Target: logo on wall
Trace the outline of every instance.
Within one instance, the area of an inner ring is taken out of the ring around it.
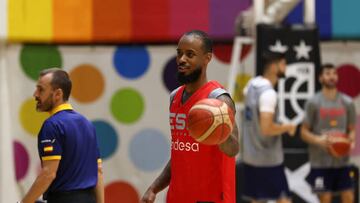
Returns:
[[[279,110],[279,118],[281,122],[286,123],[300,124],[302,122],[304,114],[304,102],[314,94],[315,90],[315,82],[313,79],[315,74],[314,71],[315,67],[313,63],[309,62],[297,62],[299,63],[288,64],[286,72],[286,79],[282,79],[279,81],[278,88]]]
[[[304,108],[306,100],[312,96],[316,90],[317,84],[316,78],[317,72],[316,67],[320,66],[319,57],[319,53],[317,33],[317,29],[313,27],[308,28],[306,27],[294,29],[289,27],[283,27],[267,25],[258,25],[258,32],[257,65],[257,73],[262,73],[263,63],[260,57],[263,50],[266,50],[274,52],[284,53],[287,61],[286,79],[280,79],[277,86],[279,110],[279,118],[281,122],[286,123],[300,124],[304,115]]]
[[[295,52],[295,59],[298,60],[304,59],[305,61],[295,61],[292,63],[287,65],[286,74],[286,79],[280,79],[278,86],[279,109],[280,113],[279,118],[281,122],[285,123],[289,123],[300,124],[303,118],[304,112],[304,101],[312,96],[315,91],[315,66],[313,61],[305,62],[310,59],[310,53],[313,49],[311,45],[307,44],[304,39],[300,40],[298,45],[295,44],[291,47],[282,44],[280,39],[276,39],[274,45],[269,45],[268,50],[275,52],[285,53],[291,50]]]

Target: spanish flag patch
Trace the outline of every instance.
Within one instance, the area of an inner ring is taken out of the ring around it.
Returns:
[[[53,146],[47,146],[45,147],[44,148],[44,152],[45,152],[49,153],[53,151]]]

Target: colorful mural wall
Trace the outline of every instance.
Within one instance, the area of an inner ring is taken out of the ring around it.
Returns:
[[[17,0],[2,0],[5,5],[0,10],[5,13],[3,21],[5,32],[5,38],[10,41],[45,42],[80,43],[95,42],[99,43],[116,42],[174,42],[184,32],[194,28],[204,30],[211,34],[214,38],[221,39],[232,39],[234,32],[234,22],[237,15],[243,10],[249,7],[251,0],[229,0],[225,2],[217,0],[196,0],[198,1],[185,0],[180,2],[175,0],[81,0],[74,1],[70,0],[40,0],[35,2],[30,0],[19,1]]]
[[[8,162],[1,161],[1,164],[8,165],[15,164],[15,176],[18,187],[16,188],[20,195],[30,187],[40,168],[40,160],[37,153],[37,133],[43,121],[49,115],[35,111],[35,102],[32,96],[36,84],[37,74],[42,67],[57,66],[61,67],[68,71],[74,83],[70,101],[76,110],[87,116],[96,127],[99,141],[101,154],[104,160],[104,168],[107,203],[125,202],[130,203],[137,202],[148,186],[161,171],[169,158],[170,142],[168,118],[169,92],[178,85],[174,78],[176,67],[174,59],[176,53],[174,45],[158,46],[76,46],[25,45],[9,45],[5,53],[6,59],[7,79],[9,106],[1,106],[1,112],[6,112],[4,108],[11,109],[7,117],[12,125],[5,126],[0,123],[1,129],[8,128],[9,134],[3,135],[11,138],[14,149],[14,159]],[[357,139],[360,144],[360,56],[360,44],[326,43],[321,45],[323,61],[331,62],[337,65],[340,76],[339,88],[354,99],[358,113],[357,130]],[[216,79],[226,86],[227,82],[231,52],[231,45],[216,45],[214,57],[208,69],[208,79]],[[243,54],[243,66],[237,81],[237,96],[241,92],[245,82],[254,75],[254,51],[249,46]],[[166,192],[161,192],[157,202],[164,202]],[[357,146],[352,155],[360,155],[360,145]],[[291,179],[293,187],[297,187],[298,181]],[[242,102],[242,97],[236,96],[238,102]],[[304,196],[312,194],[301,194]]]
[[[185,0],[180,2],[175,0],[81,0],[74,1],[68,0],[39,0],[35,1],[29,0],[0,0],[0,39],[15,42],[45,42],[68,43],[128,43],[141,42],[148,43],[175,42],[182,33],[191,29],[201,29],[209,33],[214,39],[231,41],[236,33],[234,25],[236,17],[244,10],[248,9],[252,5],[252,0],[199,0],[195,1]],[[321,39],[347,39],[360,38],[360,27],[357,22],[360,16],[358,10],[360,2],[356,0],[339,1],[335,0],[316,1],[316,22],[319,27]],[[300,3],[284,22],[288,23],[302,23],[303,3]]]
[[[176,67],[175,62],[176,46],[73,46],[30,45],[9,45],[6,51],[6,66],[7,70],[9,106],[1,107],[12,109],[9,118],[11,122],[11,126],[0,126],[2,128],[9,128],[9,134],[0,136],[10,136],[14,147],[15,174],[20,196],[27,191],[36,177],[40,168],[40,161],[37,151],[37,134],[44,120],[48,117],[48,113],[40,113],[35,111],[35,101],[32,95],[35,89],[38,73],[42,68],[55,66],[60,67],[68,71],[73,82],[73,89],[70,101],[75,110],[87,116],[95,126],[98,136],[100,151],[103,161],[107,203],[116,203],[120,202],[137,203],[145,190],[166,164],[169,159],[170,142],[168,113],[169,99],[169,92],[178,86],[175,77]],[[222,84],[227,85],[228,61],[223,61],[215,56],[209,68],[209,79],[219,80]],[[163,202],[166,193],[161,193],[157,202]],[[14,164],[11,160],[0,164]]]

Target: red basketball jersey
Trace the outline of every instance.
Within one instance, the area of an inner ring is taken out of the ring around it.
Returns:
[[[181,102],[183,93],[185,86],[181,86],[174,97],[170,107],[170,121],[172,141],[171,148],[171,179],[167,196],[167,203],[185,203],[208,202],[235,203],[235,159],[227,156],[219,149],[218,145],[204,145],[196,141],[189,135],[186,122],[188,113],[191,107],[198,101],[202,99],[207,98],[212,91],[222,86],[218,83],[214,81],[210,81],[195,92],[184,104]]]

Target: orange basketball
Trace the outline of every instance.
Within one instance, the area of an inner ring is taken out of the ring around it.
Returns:
[[[331,133],[329,136],[330,145],[329,150],[330,154],[331,154],[336,157],[341,157],[349,155],[351,146],[351,144],[346,134],[338,133]]]
[[[228,107],[226,103],[220,100],[216,99],[204,99],[197,102],[190,110],[188,116],[188,126],[189,134],[197,141],[204,144],[209,145],[214,145],[223,143],[227,139],[231,133],[233,128],[234,120],[234,114],[232,109]]]

